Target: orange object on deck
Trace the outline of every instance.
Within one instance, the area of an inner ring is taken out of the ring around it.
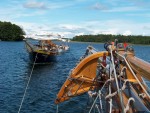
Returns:
[[[124,48],[125,48],[129,45],[125,42],[122,44],[124,44]]]

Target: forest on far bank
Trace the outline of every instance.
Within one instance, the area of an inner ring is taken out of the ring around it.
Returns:
[[[21,27],[15,24],[13,24],[10,22],[1,22],[0,20],[0,40],[5,41],[21,41],[25,38],[23,36],[25,33]]]
[[[130,35],[126,36],[122,35],[114,35],[108,34],[110,35],[101,34],[97,34],[99,35],[82,35],[73,37],[72,41],[76,41],[87,42],[98,42],[103,43],[111,41],[115,41],[113,40],[118,39],[119,42],[125,42],[135,44],[141,44],[150,45],[150,36],[145,36],[139,35],[135,36],[137,35]]]

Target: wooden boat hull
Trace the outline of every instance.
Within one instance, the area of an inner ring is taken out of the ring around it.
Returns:
[[[96,71],[98,58],[104,55],[104,54],[108,55],[108,52],[104,51],[106,52],[98,52],[90,56],[89,56],[81,61],[76,67],[76,68],[73,69],[70,75],[61,88],[57,96],[57,100],[56,98],[55,103],[59,103],[69,99],[72,97],[82,94],[88,91],[90,90],[88,89],[94,88],[96,84],[94,85],[93,86],[94,80],[94,79],[96,76]],[[71,87],[71,91],[70,89]],[[76,84],[77,83],[79,84]]]

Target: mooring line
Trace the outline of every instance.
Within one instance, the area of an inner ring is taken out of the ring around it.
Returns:
[[[57,103],[57,106],[56,113],[58,113],[59,108]]]
[[[24,99],[29,85],[33,71],[37,57],[38,52],[37,54],[36,52],[36,55],[33,65],[29,78],[25,89],[23,97],[21,101],[20,107],[19,108],[18,113],[20,113]]]

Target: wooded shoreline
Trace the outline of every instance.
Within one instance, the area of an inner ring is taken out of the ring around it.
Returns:
[[[134,35],[125,36],[123,35],[113,35],[109,34],[111,35],[97,34],[99,35],[85,35],[77,36],[73,37],[72,41],[85,42],[92,42],[103,43],[111,41],[115,41],[113,40],[118,39],[120,43],[121,42],[125,42],[133,44],[139,44],[146,45],[150,45],[150,36],[148,36],[136,35],[138,36]]]

